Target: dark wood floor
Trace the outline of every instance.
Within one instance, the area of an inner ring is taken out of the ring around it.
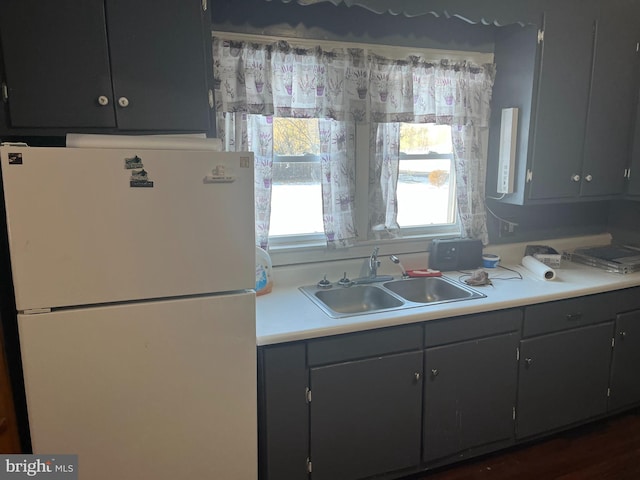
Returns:
[[[640,409],[626,414],[575,429],[555,436],[549,439],[499,453],[466,462],[458,466],[436,470],[430,473],[412,477],[411,480],[604,480],[640,480]]]

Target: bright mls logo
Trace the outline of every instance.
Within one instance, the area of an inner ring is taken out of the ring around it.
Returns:
[[[37,479],[60,480],[78,480],[78,455],[3,455],[0,458],[0,480],[9,479],[28,479],[33,478]]]

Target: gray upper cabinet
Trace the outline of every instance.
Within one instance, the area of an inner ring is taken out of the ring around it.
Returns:
[[[40,2],[36,0],[1,0],[0,5],[0,36],[2,44],[5,72],[4,87],[8,103],[11,127],[115,127],[115,121],[107,40],[105,8],[103,0],[64,0],[57,2]]]
[[[502,108],[520,107],[520,118],[514,192],[505,196],[503,202],[517,204],[545,203],[609,197],[624,194],[626,169],[630,158],[630,139],[637,87],[638,59],[636,48],[640,30],[635,19],[638,8],[629,0],[598,2],[589,0],[581,3],[578,9],[572,2],[560,2],[545,12],[537,51],[531,47],[532,27],[510,28],[498,33],[496,41],[496,60],[497,68],[489,148],[488,192],[494,192],[499,148],[500,113]],[[534,82],[525,81],[531,74]]]
[[[595,2],[588,1],[578,10],[566,4],[545,15],[537,99],[537,110],[534,125],[529,199],[552,199],[573,197],[579,194],[581,181],[583,145],[587,114],[593,51],[594,26],[596,15]]]
[[[633,197],[631,198],[637,198],[636,196],[640,195],[640,95],[638,95],[639,100],[636,106],[636,115],[633,133],[633,142],[631,159],[630,172],[628,182],[627,193]]]
[[[580,194],[585,197],[618,194],[625,190],[625,171],[629,164],[633,120],[635,113],[635,101],[637,86],[638,60],[638,43],[640,39],[640,26],[638,22],[640,11],[637,2],[630,0],[612,0],[602,4],[600,17],[596,25],[595,51],[589,108]]]
[[[206,42],[210,40],[210,15],[201,0],[175,0],[126,2],[121,0],[63,0],[59,2],[39,2],[35,0],[1,0],[0,5],[0,35],[4,57],[4,81],[6,88],[10,134],[61,133],[74,128],[96,131],[124,130],[135,131],[208,131],[210,124],[208,55]]]

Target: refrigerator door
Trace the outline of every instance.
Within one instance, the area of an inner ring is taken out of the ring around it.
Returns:
[[[235,295],[204,296],[196,298],[69,310],[42,314],[18,315],[29,418],[34,453],[79,454],[79,477],[95,480],[135,480],[216,479],[257,480],[256,350],[255,341],[255,294],[249,292]]]
[[[252,289],[255,285],[255,252],[253,176],[253,157],[251,153],[110,149],[4,147],[0,151],[16,302],[19,311],[52,307],[83,305],[194,294]]]

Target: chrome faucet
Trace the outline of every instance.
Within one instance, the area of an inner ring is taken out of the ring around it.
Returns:
[[[379,247],[375,247],[368,260],[363,266],[363,270],[368,269],[368,275],[366,276],[360,277],[350,282],[351,285],[364,284],[374,283],[379,282],[383,282],[393,280],[393,276],[389,275],[378,275],[377,270],[381,263],[378,259],[378,255]]]
[[[379,265],[380,267],[380,262],[378,259],[378,255],[379,247],[375,247],[372,253],[369,258],[369,277],[373,279],[377,277],[377,269]]]

